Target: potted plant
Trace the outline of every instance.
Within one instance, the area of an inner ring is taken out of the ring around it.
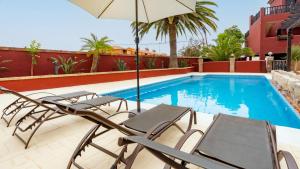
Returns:
[[[146,69],[155,69],[156,67],[156,58],[145,58],[145,65]]]
[[[126,71],[127,69],[127,64],[124,60],[118,59],[117,61],[116,59],[116,63],[117,65],[118,71]]]
[[[71,57],[67,58],[60,56],[57,57],[59,58],[52,57],[51,60],[52,58],[52,63],[54,63],[58,64],[58,68],[61,68],[64,74],[70,74],[74,73],[77,66],[82,63],[86,61],[87,60],[80,59],[82,60],[76,61],[76,57]]]
[[[34,66],[37,65],[38,61],[37,63],[37,59],[41,56],[38,56],[38,54],[40,50],[41,44],[34,40],[33,40],[29,46],[30,47],[25,47],[26,51],[30,54],[31,58],[31,64],[30,75],[33,76],[34,74]]]

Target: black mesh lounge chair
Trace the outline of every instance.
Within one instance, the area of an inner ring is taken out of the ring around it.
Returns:
[[[186,164],[192,164],[201,167],[211,169],[227,169],[234,168],[257,169],[280,169],[279,161],[284,158],[289,169],[298,169],[297,165],[291,154],[285,151],[281,151],[277,152],[275,131],[275,127],[273,127],[266,122],[262,121],[254,121],[247,119],[224,115],[218,115],[207,131],[201,138],[191,152],[192,153],[187,153],[180,151],[181,148],[190,136],[198,132],[203,133],[198,130],[191,130],[184,136],[183,136],[174,149],[154,142],[144,137],[136,136],[126,138],[122,138],[118,141],[120,145],[125,145],[133,143],[137,143],[150,151],[154,155],[167,164],[164,169],[168,169],[172,167],[180,169],[187,169]],[[180,160],[181,163],[176,162],[175,159]]]
[[[44,97],[41,99],[36,100],[21,94],[17,92],[12,91],[2,88],[2,91],[6,90],[7,93],[12,92],[21,99],[26,101],[25,107],[29,105],[29,104],[33,105],[31,109],[22,117],[16,122],[16,126],[13,132],[13,136],[15,136],[19,139],[25,144],[25,148],[27,148],[31,140],[34,135],[44,122],[65,116],[66,114],[55,107],[46,104],[46,102],[57,102],[57,100],[52,97]],[[101,108],[102,106],[109,105],[114,102],[120,101],[119,105],[117,109],[117,113],[121,107],[123,102],[125,102],[126,110],[128,110],[127,100],[126,99],[109,96],[104,96],[100,97],[95,94],[92,98],[87,100],[81,101],[74,103],[76,101],[70,101],[72,102],[68,105],[74,107],[72,108],[91,110],[100,110],[106,114],[110,114]],[[25,138],[18,133],[26,133],[29,132],[29,137]],[[27,121],[32,120],[29,122]],[[54,96],[57,97],[59,96]],[[24,107],[19,107],[22,108]]]
[[[3,110],[1,118],[2,119],[6,122],[7,126],[7,128],[16,116],[22,109],[31,108],[38,106],[42,100],[59,101],[66,101],[72,103],[73,103],[77,102],[80,98],[84,97],[87,99],[96,97],[96,93],[89,92],[85,91],[81,91],[70,93],[60,95],[56,95],[52,93],[46,92],[41,92],[33,93],[26,95],[24,95],[18,92],[11,90],[5,88],[0,86],[0,91],[4,93],[15,95],[18,98],[6,107]],[[35,103],[30,101],[29,99],[36,100],[34,101],[40,102],[37,104]],[[36,96],[39,98],[34,98]],[[43,95],[42,97],[40,96]]]
[[[190,121],[187,130],[188,132],[190,130],[194,119],[194,123],[196,123],[195,113],[191,108],[169,106],[163,104],[146,111],[144,113],[136,115],[129,112],[120,112],[116,114],[106,117],[100,115],[95,112],[77,109],[60,104],[54,103],[56,105],[63,111],[69,114],[80,116],[89,120],[97,124],[97,125],[88,132],[81,141],[74,152],[70,160],[67,168],[69,168],[73,165],[81,169],[83,168],[76,162],[76,158],[82,154],[82,150],[84,152],[87,146],[91,146],[116,159],[115,163],[113,164],[112,169],[117,168],[117,164],[121,162],[126,164],[129,169],[132,164],[135,158],[142,148],[141,146],[137,146],[131,155],[126,158],[125,159],[124,155],[127,150],[127,146],[124,146],[120,153],[121,154],[116,154],[93,142],[93,139],[102,135],[113,129],[119,130],[122,133],[128,136],[143,136],[151,140],[153,140],[157,138],[171,126],[176,126],[183,134],[185,131],[175,123],[188,113],[190,113]],[[135,116],[119,124],[114,123],[111,118],[124,113],[127,113]],[[98,133],[96,132],[102,127],[105,129]]]

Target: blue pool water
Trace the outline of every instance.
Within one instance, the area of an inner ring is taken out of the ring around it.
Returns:
[[[205,76],[193,76],[176,79],[153,84],[147,85],[141,87],[141,101],[146,103],[157,104],[165,103],[165,104],[191,107],[198,112],[213,114],[222,113],[259,120],[266,120],[275,125],[286,126],[296,128],[300,128],[300,117],[284,98],[282,96],[270,83],[264,76],[248,76],[226,75],[207,75]],[[109,95],[126,98],[126,99],[134,101],[136,100],[136,88],[109,93]]]

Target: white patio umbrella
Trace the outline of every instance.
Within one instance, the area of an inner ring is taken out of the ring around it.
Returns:
[[[137,22],[142,22],[149,23],[165,18],[172,16],[189,13],[195,12],[196,0],[69,0],[73,3],[77,5],[87,11],[94,16],[100,19],[123,19]],[[136,58],[137,80],[137,111],[140,112],[140,93],[139,70],[139,47],[138,24],[136,24],[136,37],[135,41],[136,45]]]

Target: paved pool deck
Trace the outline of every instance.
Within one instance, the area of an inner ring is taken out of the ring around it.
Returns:
[[[36,134],[30,143],[29,148],[25,150],[23,144],[17,138],[12,136],[14,126],[7,127],[3,120],[0,120],[0,169],[65,169],[67,165],[68,161],[80,140],[86,133],[95,124],[79,117],[73,116],[67,116],[45,123]],[[106,83],[86,85],[53,89],[41,90],[40,91],[59,94],[83,90],[99,93],[105,93],[128,88],[135,87],[137,81],[133,80]],[[284,127],[277,126],[277,133],[278,149],[285,150],[291,152],[300,167],[300,130]],[[78,162],[86,168],[95,169],[109,168],[114,159],[105,155],[97,150],[90,147],[82,155],[82,157],[78,158]],[[133,169],[150,169],[163,168],[164,164],[144,149],[135,161]],[[95,140],[95,142],[117,153],[122,149],[117,146],[117,138],[124,136],[117,131],[114,131],[102,137]],[[157,142],[170,146],[174,146],[178,140],[183,135],[175,128],[171,128],[159,138]],[[198,124],[192,127],[205,131],[212,121],[212,115],[206,114],[198,112]],[[199,73],[190,73],[192,74],[166,76],[141,79],[141,85],[153,83],[189,75],[199,75]],[[0,95],[0,111],[15,98],[10,95]],[[184,151],[189,151],[198,137],[196,134],[183,148]],[[188,115],[179,122],[179,126],[186,127],[188,123]],[[116,105],[109,106],[104,108],[112,113],[115,109]],[[135,102],[129,101],[129,109],[136,109]],[[143,108],[148,109],[156,105],[142,104]],[[127,116],[122,116],[113,120],[119,121],[125,119]],[[271,78],[269,74],[264,75],[269,79]],[[27,94],[38,91],[31,91],[29,92],[23,92]],[[20,118],[23,112],[21,112],[16,119]],[[130,153],[133,147],[130,145],[129,151]],[[125,168],[122,164],[118,167]],[[193,165],[188,167],[195,168]],[[256,74],[247,74],[250,75],[258,75]]]

